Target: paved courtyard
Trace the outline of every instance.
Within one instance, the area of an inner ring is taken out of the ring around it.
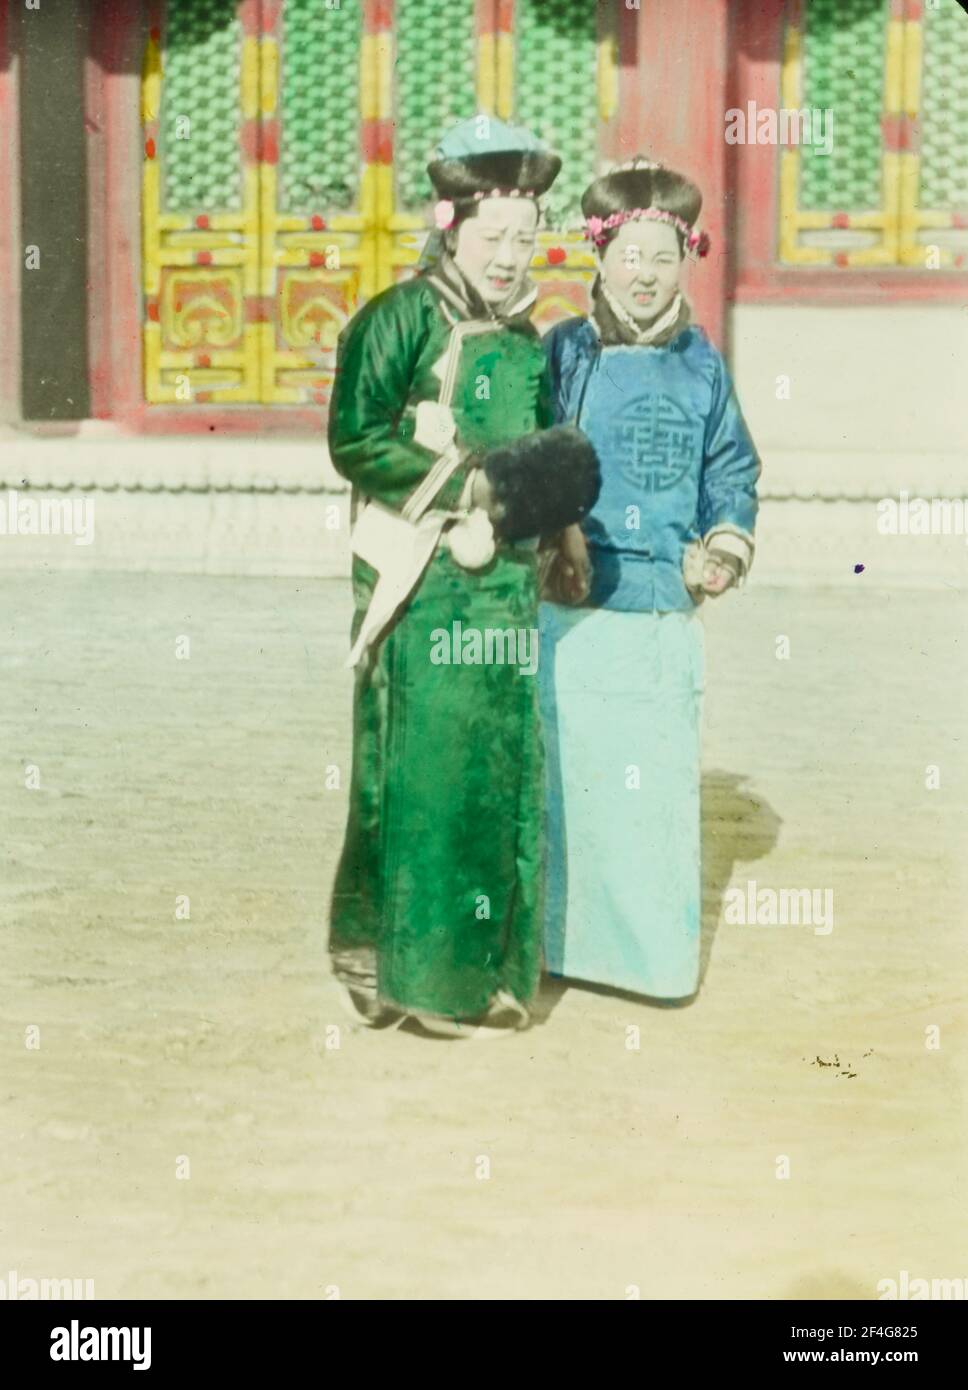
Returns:
[[[487,1045],[356,1030],[341,1012],[325,967],[325,910],[345,813],[345,790],[326,788],[326,767],[348,768],[350,679],[343,669],[350,597],[341,581],[5,572],[0,630],[0,922],[3,932],[0,1068],[0,1269],[25,1277],[94,1278],[97,1297],[534,1298],[874,1298],[882,1278],[968,1276],[964,1247],[966,842],[968,769],[966,603],[957,592],[874,591],[864,581],[837,591],[750,588],[707,609],[704,987],[692,1006],[668,1009],[612,993],[546,982],[534,1030]],[[725,922],[725,889],[832,889],[833,931]]]

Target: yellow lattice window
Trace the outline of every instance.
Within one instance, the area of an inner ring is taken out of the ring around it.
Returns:
[[[780,260],[787,264],[853,267],[899,265],[928,267],[964,265],[968,241],[968,19],[955,0],[806,0],[790,5],[784,39],[780,121]]]
[[[325,402],[331,385],[337,335],[361,299],[377,289],[377,208],[372,176],[361,172],[363,134],[380,56],[377,43],[365,41],[363,0],[343,0],[335,7],[315,0],[290,0],[283,6],[238,5],[235,0],[166,0],[145,52],[142,92],[145,150],[143,188],[143,254],[145,310],[145,391],[148,401],[180,404]]]

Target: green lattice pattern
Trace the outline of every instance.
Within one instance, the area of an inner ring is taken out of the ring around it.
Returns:
[[[833,150],[828,156],[808,142],[802,146],[800,203],[804,209],[836,209],[851,211],[878,208],[882,203],[881,186],[882,135],[881,128],[888,0],[806,0],[805,68],[802,103],[808,110],[833,111]]]
[[[580,196],[596,172],[597,138],[597,6],[585,0],[519,0],[516,9],[516,118],[545,140],[563,159],[561,174],[543,202],[546,222],[557,229],[580,218]]]
[[[921,207],[936,210],[961,210],[968,207],[968,17],[955,0],[941,0],[938,9],[926,7],[922,15],[925,26],[921,91],[921,181],[919,202]]]
[[[284,11],[281,106],[282,136],[280,179],[280,208],[293,213],[354,206],[360,173],[359,129],[360,54],[362,22],[362,0],[343,0],[332,9],[322,0],[287,0]]]
[[[450,0],[450,4],[430,3],[426,0],[397,0],[395,12],[397,108],[395,139],[395,168],[398,204],[406,210],[416,210],[432,198],[432,188],[426,174],[426,163],[445,128],[476,113],[476,58],[474,0]]]
[[[196,209],[234,211],[241,209],[242,193],[240,140],[240,78],[241,30],[235,0],[169,0],[164,38],[163,98],[160,128],[163,156],[165,206],[172,212],[188,212]]]

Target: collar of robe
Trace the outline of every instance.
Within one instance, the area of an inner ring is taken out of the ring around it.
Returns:
[[[459,269],[449,254],[444,253],[432,271],[427,274],[428,280],[461,320],[492,320],[497,323],[512,326],[530,318],[537,296],[537,286],[529,279],[498,307],[488,305]]]
[[[593,285],[592,294],[593,305],[592,320],[604,346],[625,345],[664,346],[678,336],[689,324],[692,318],[690,306],[684,296],[678,292],[669,306],[656,320],[643,329],[637,322],[617,301],[599,276]]]

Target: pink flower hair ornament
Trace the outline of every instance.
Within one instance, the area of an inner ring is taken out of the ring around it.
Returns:
[[[604,243],[608,232],[630,221],[641,220],[654,220],[666,222],[674,226],[684,236],[686,251],[703,259],[709,253],[711,243],[708,233],[694,229],[682,218],[663,209],[650,207],[645,209],[631,209],[614,213],[603,219],[596,216],[585,218],[583,236],[600,248]]]
[[[453,225],[455,214],[455,208],[452,201],[441,199],[434,206],[434,219],[436,228],[441,231],[446,230]]]

